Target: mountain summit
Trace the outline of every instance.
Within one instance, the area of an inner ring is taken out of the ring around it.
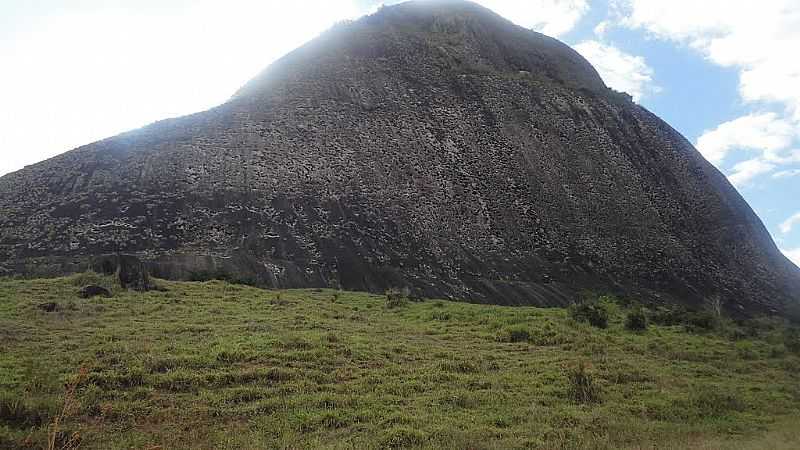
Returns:
[[[696,303],[718,295],[729,308],[750,311],[779,311],[800,296],[800,271],[780,253],[760,221],[728,181],[676,131],[625,95],[609,90],[589,63],[569,47],[549,37],[521,28],[475,3],[452,1],[407,2],[334,28],[271,65],[217,109],[161,122],[88,145],[0,178],[0,271],[44,276],[84,269],[94,254],[131,253],[146,261],[155,276],[182,279],[224,277],[272,287],[340,287],[352,290],[380,291],[390,287],[408,287],[419,295],[508,304],[562,305],[582,289],[622,292],[650,299]]]

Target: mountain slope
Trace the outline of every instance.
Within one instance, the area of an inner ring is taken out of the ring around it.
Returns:
[[[448,296],[486,302],[546,305],[566,304],[578,289],[616,290],[642,296],[696,302],[717,294],[732,308],[778,311],[800,291],[800,272],[779,253],[761,222],[726,179],[681,136],[654,115],[607,88],[592,67],[574,51],[555,40],[521,28],[468,1],[409,2],[333,29],[278,61],[238,91],[229,102],[209,111],[158,123],[81,148],[0,179],[0,260],[8,273],[52,274],[81,269],[90,255],[114,252],[135,253],[149,261],[157,276],[188,279],[226,277],[274,287],[336,287],[377,292],[391,286],[408,286],[424,296]]]

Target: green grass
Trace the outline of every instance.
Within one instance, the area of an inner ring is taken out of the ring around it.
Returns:
[[[54,420],[61,416],[55,447],[77,442],[82,449],[274,448],[587,449],[724,449],[791,448],[800,438],[800,357],[784,346],[782,326],[768,324],[746,335],[727,329],[691,333],[686,327],[651,324],[643,333],[625,330],[626,309],[612,308],[606,330],[572,320],[564,309],[511,308],[438,301],[401,302],[387,309],[385,296],[327,290],[268,291],[220,282],[182,283],[159,281],[165,292],[131,293],[116,289],[114,298],[81,300],[76,291],[87,276],[48,280],[0,280],[0,448],[47,448]],[[592,388],[592,401],[580,401],[570,379]],[[57,301],[59,310],[47,314],[36,305]],[[65,414],[61,413],[69,386],[76,387]]]

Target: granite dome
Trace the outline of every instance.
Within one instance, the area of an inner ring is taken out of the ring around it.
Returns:
[[[157,276],[184,279],[223,277],[274,287],[331,287],[375,291],[405,285],[419,294],[507,304],[563,305],[582,289],[617,291],[655,300],[695,303],[717,294],[734,310],[779,311],[800,294],[800,273],[778,250],[763,225],[730,183],[677,132],[626,96],[608,89],[590,64],[564,43],[517,26],[473,3],[460,1],[407,2],[332,29],[271,65],[239,90],[227,103],[208,111],[164,121],[79,148],[0,179],[0,272],[48,275],[84,269],[93,255],[122,252],[140,256]]]

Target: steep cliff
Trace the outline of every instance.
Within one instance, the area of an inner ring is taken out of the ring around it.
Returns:
[[[91,255],[119,252],[135,254],[147,260],[156,276],[179,278],[228,277],[264,286],[291,287],[339,286],[347,289],[379,291],[392,286],[407,286],[425,296],[448,296],[487,303],[563,305],[580,289],[618,290],[654,299],[694,302],[719,294],[729,307],[754,311],[777,310],[800,297],[800,271],[780,254],[763,225],[733,187],[680,134],[626,96],[607,89],[590,64],[563,43],[519,27],[475,4],[459,1],[407,2],[333,29],[274,63],[236,93],[230,101],[209,111],[166,121],[91,144],[0,178],[0,266],[4,272],[47,275],[82,269]]]

